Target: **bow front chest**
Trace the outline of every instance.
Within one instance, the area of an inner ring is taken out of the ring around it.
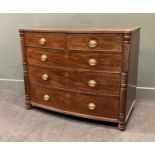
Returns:
[[[117,123],[120,130],[124,130],[126,123],[133,108],[135,101],[136,90],[137,72],[139,45],[140,28],[136,27],[131,27],[127,28],[52,28],[45,28],[19,29],[23,56],[26,102],[26,106],[28,109],[35,106],[61,113],[97,120]]]

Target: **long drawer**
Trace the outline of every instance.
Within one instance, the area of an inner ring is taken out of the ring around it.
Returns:
[[[82,69],[94,71],[100,71],[109,72],[120,73],[121,71],[121,63],[122,55],[113,53],[114,54],[103,53],[105,54],[99,54],[99,52],[83,51],[78,51],[80,52],[74,51],[61,51],[45,49],[37,48],[27,48],[26,50],[27,56],[27,60],[29,64],[44,65],[51,66],[68,68],[75,69]]]
[[[31,84],[31,90],[30,88],[31,96],[32,105],[33,103],[35,104],[36,103],[42,107],[43,106],[48,109],[49,107],[54,108],[51,110],[53,110],[57,111],[62,110],[63,113],[68,112],[66,113],[70,113],[74,115],[78,114],[96,117],[103,117],[102,119],[106,118],[111,119],[118,119],[119,99],[119,97],[102,96],[96,95],[89,95],[81,94],[73,92],[68,92],[50,89],[45,88],[43,87],[39,87],[35,85]]]
[[[59,88],[70,89],[78,91],[84,91],[92,93],[106,94],[115,95],[119,95],[120,87],[120,75],[118,74],[107,74],[84,71],[81,71],[60,69],[40,67],[40,68],[33,66],[29,66],[29,77],[30,81],[36,83],[46,85],[50,87],[55,87]]]

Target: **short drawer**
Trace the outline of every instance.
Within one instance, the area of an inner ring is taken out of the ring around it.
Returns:
[[[81,52],[83,51],[77,52],[79,51],[67,51],[69,52],[60,51],[48,50],[32,48],[27,48],[26,53],[27,51],[27,59],[29,64],[44,65],[57,67],[61,67],[75,69],[79,69],[95,71],[100,71],[109,72],[120,73],[121,71],[121,62],[122,56],[123,55],[114,53],[115,54],[103,54],[93,53],[89,51]]]
[[[118,74],[107,74],[84,71],[78,71],[61,69],[49,68],[40,68],[32,66],[29,66],[29,78],[31,82],[40,84],[45,85],[46,85],[49,87],[59,88],[75,90],[76,91],[81,91],[93,93],[116,95],[119,95],[120,85],[120,75]]]
[[[122,34],[70,34],[69,36],[68,34],[67,41],[68,49],[75,50],[98,50],[102,51],[103,50],[110,51],[121,52],[122,50],[122,44],[123,40],[122,38]]]
[[[38,33],[26,32],[25,35],[25,44],[26,46],[39,47],[45,48],[60,49],[64,49],[65,47],[65,36],[64,34],[54,33]]]
[[[60,110],[63,112],[69,113],[69,112],[73,115],[79,114],[79,116],[81,115],[85,115],[97,117],[102,117],[102,119],[106,118],[111,119],[118,119],[119,101],[119,97],[102,96],[92,95],[88,95],[72,92],[67,92],[58,90],[48,89],[43,87],[39,87],[35,85],[31,85],[31,90],[30,90],[32,105],[33,103],[33,102],[38,104],[41,106],[45,106],[46,108],[50,107],[57,111]]]

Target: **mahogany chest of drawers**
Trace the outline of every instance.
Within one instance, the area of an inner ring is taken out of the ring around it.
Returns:
[[[120,130],[124,130],[125,126],[135,102],[136,90],[137,70],[139,46],[140,28],[136,27],[130,27],[128,28],[63,28],[19,29],[23,56],[23,59],[26,100],[26,106],[28,109],[34,106],[66,114],[97,120],[117,123]]]

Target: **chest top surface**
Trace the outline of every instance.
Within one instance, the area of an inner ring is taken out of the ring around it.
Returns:
[[[135,31],[140,29],[140,27],[38,27],[34,28],[25,28],[19,29],[19,31],[23,31],[36,32],[34,31],[39,32],[56,32],[73,33],[131,33]]]

